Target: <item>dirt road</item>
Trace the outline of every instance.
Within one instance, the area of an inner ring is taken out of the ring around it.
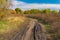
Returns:
[[[28,26],[20,33],[16,34],[16,36],[13,36],[15,37],[11,40],[46,40],[46,37],[44,32],[43,31],[42,26],[44,25],[40,25],[40,23],[36,20],[31,20]]]
[[[30,35],[32,35],[32,31],[34,27],[36,20],[32,20],[28,26],[29,28],[26,33],[25,36],[22,37],[22,40],[30,40],[32,36]]]
[[[13,31],[13,34],[9,35],[5,35],[5,37],[3,34],[3,40],[46,40],[46,36],[44,28],[44,26],[35,19],[30,19],[30,21],[28,22],[24,22],[26,23],[22,25],[22,29],[21,30],[14,33]]]

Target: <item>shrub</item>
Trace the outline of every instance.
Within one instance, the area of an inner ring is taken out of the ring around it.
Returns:
[[[22,13],[22,10],[20,8],[16,8],[15,11],[18,13],[16,14],[21,13]]]

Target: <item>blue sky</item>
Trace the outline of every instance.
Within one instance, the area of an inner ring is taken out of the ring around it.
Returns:
[[[21,8],[23,10],[36,9],[46,9],[47,8],[59,10],[60,8],[60,0],[13,0],[12,5],[13,3],[13,5],[12,9],[19,8]]]
[[[52,4],[60,4],[60,0],[19,0],[17,1],[22,1],[28,3],[40,3],[43,4],[41,3]]]

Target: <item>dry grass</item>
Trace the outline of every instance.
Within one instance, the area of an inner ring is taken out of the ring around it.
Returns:
[[[25,19],[26,21],[26,18],[21,16],[19,17],[8,17],[1,21],[0,22],[0,34],[5,33],[7,33],[11,31],[12,30],[17,30],[19,28],[17,26],[24,22]]]
[[[26,14],[27,17],[33,18],[37,19],[45,25],[46,27],[45,26],[47,33],[47,35],[50,35],[50,39],[49,37],[48,40],[60,40],[60,14]]]

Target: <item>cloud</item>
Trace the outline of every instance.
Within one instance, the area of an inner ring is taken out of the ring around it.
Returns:
[[[20,1],[15,0],[11,3],[13,4],[12,9],[19,8],[23,9],[22,10],[35,9],[40,9],[41,8],[42,9],[47,8],[56,9],[60,9],[60,4],[44,4],[32,3],[27,3]]]

